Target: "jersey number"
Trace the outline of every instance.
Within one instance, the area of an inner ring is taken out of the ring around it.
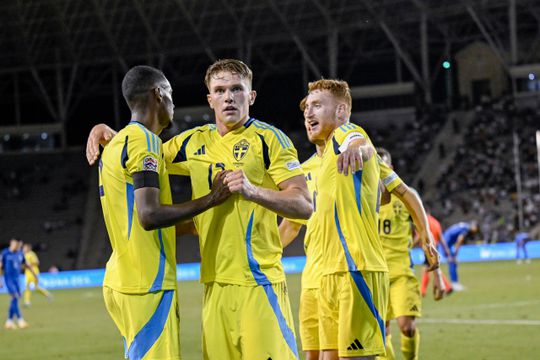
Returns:
[[[387,235],[391,233],[391,221],[388,219],[387,219],[382,222],[382,227],[383,233]],[[381,222],[379,219],[379,232],[381,232]]]

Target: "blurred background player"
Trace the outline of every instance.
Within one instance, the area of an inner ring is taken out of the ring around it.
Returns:
[[[14,238],[10,240],[10,244],[8,248],[3,250],[1,254],[0,268],[3,272],[4,276],[4,283],[11,298],[8,314],[8,318],[5,324],[6,329],[24,328],[28,327],[28,323],[23,318],[19,306],[19,298],[21,297],[20,284],[19,279],[22,269],[28,269],[33,276],[37,279],[37,276],[30,267],[26,267],[25,259],[21,250],[22,242],[19,240]],[[15,324],[15,319],[17,320],[17,324]]]
[[[459,222],[449,227],[443,234],[444,239],[446,242],[449,253],[446,254],[447,256],[449,270],[449,274],[452,284],[452,289],[455,291],[463,291],[465,288],[459,281],[457,269],[457,258],[460,247],[464,242],[467,236],[472,236],[479,232],[477,221],[472,221],[470,222]]]
[[[432,215],[430,210],[430,206],[426,205],[426,210],[430,231],[433,236],[435,242],[435,246],[440,250],[438,251],[447,254],[451,254],[447,244],[442,235],[442,227],[439,221]],[[424,266],[422,270],[422,275],[420,291],[423,298],[424,297],[430,280],[430,271],[428,271],[428,265],[427,258],[424,262]],[[451,285],[447,278],[441,270],[437,269],[437,274],[443,282],[444,286],[444,290],[446,294],[450,294],[453,290]]]
[[[529,259],[526,247],[526,245],[531,239],[530,235],[526,232],[518,232],[515,236],[514,240],[516,244],[516,260],[517,264],[521,264],[524,260],[526,264],[530,263],[530,259]],[[520,253],[523,253],[523,260],[521,259],[520,258]]]
[[[413,225],[411,216],[403,202],[395,194],[390,194],[390,201],[380,207],[379,232],[383,247],[384,254],[389,271],[389,294],[388,309],[385,320],[387,329],[386,352],[386,358],[394,360],[395,356],[390,337],[390,320],[396,319],[401,333],[401,351],[404,359],[409,360],[418,358],[420,339],[419,331],[416,325],[415,318],[421,316],[421,301],[418,281],[414,273],[412,259],[410,253],[413,241],[412,229]],[[381,158],[393,170],[391,155],[386,149],[378,148],[377,152]],[[441,300],[443,292],[435,293],[435,300]],[[440,281],[436,272],[434,281]]]
[[[52,299],[51,293],[39,285],[37,276],[39,275],[39,259],[35,252],[32,249],[32,245],[26,242],[23,246],[23,252],[26,264],[25,275],[25,282],[26,284],[24,294],[24,306],[31,306],[31,289],[32,287],[36,290],[41,294],[50,300]]]

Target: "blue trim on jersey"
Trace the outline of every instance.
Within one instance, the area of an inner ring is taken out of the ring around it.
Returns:
[[[353,178],[355,193],[355,198],[358,211],[360,215],[362,214],[361,197],[362,180],[363,170],[359,170],[354,173],[353,174]]]
[[[354,281],[364,300],[368,306],[371,312],[376,319],[378,323],[382,336],[383,340],[383,344],[386,344],[385,328],[385,324],[377,309],[374,304],[373,299],[371,292],[360,271],[352,271],[350,273]]]
[[[353,130],[356,126],[353,124],[350,123],[342,125],[338,128],[340,129],[344,132],[346,132],[350,130]]]
[[[270,160],[269,154],[269,150],[268,145],[267,145],[263,135],[259,134],[257,134],[261,140],[262,144],[263,157],[265,166],[266,169],[268,170],[271,163]]]
[[[408,256],[409,254],[410,266],[408,266],[412,269],[414,269],[414,265],[411,251],[409,249]]]
[[[103,185],[100,185],[99,188],[99,193],[100,197],[103,197],[105,195],[104,190],[104,189]]]
[[[126,193],[127,205],[128,227],[128,240],[129,240],[132,227],[133,216],[134,208],[134,188],[133,184],[126,183]]]
[[[260,129],[266,129],[271,131],[275,134],[283,149],[288,148],[291,146],[290,141],[286,135],[280,130],[270,125],[255,119],[253,122],[254,126]]]
[[[128,351],[127,342],[125,338],[125,337],[122,336],[123,343],[124,347],[124,358],[127,359],[128,359],[129,354]]]
[[[279,326],[283,336],[287,344],[298,360],[299,357],[295,337],[293,332],[289,327],[284,316],[279,304],[278,298],[270,282],[265,274],[260,270],[260,266],[253,255],[251,243],[251,235],[254,215],[254,211],[252,211],[248,224],[246,232],[246,246],[249,265],[255,280],[256,280],[257,284],[263,287],[271,306],[278,321]]]
[[[342,231],[338,215],[337,209],[337,205],[335,204],[334,209],[335,207],[335,221],[338,234],[344,250],[346,259],[347,261],[349,271],[358,271],[357,267],[350,253],[349,249]]]
[[[244,127],[247,128],[252,124],[255,119],[253,118],[249,118],[246,122],[245,124],[244,122]]]
[[[144,125],[140,123],[135,121],[132,121],[128,124],[133,124],[137,125],[142,129],[145,134],[147,142],[148,153],[152,151],[150,143],[149,131]]]
[[[157,229],[158,236],[160,245],[160,257],[158,269],[158,272],[155,279],[153,284],[149,291],[150,292],[161,290],[164,276],[165,268],[165,260],[166,260],[165,256],[163,240],[162,233],[162,229]]]
[[[341,154],[341,151],[339,149],[340,145],[339,144],[335,138],[336,137],[332,137],[333,148],[335,155],[337,155]]]
[[[177,154],[173,160],[173,163],[183,162],[187,160],[186,152],[186,148],[189,141],[193,134],[190,134],[183,142]]]
[[[380,206],[381,194],[381,190],[379,186],[378,185],[377,195],[376,212],[377,213],[381,212],[380,211]]]
[[[142,359],[158,339],[163,331],[167,319],[169,314],[173,298],[175,294],[175,290],[165,290],[155,312],[150,319],[138,333],[134,338],[128,350],[128,359]]]

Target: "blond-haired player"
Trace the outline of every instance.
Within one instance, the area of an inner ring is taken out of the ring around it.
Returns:
[[[32,287],[41,294],[51,301],[52,297],[51,293],[39,285],[38,278],[40,272],[39,269],[39,259],[36,253],[32,249],[32,244],[24,243],[23,248],[23,252],[25,259],[26,265],[33,270],[33,272],[26,268],[25,271],[25,280],[24,303],[25,306],[30,306],[31,302],[31,291]]]
[[[388,191],[394,193],[406,203],[418,228],[426,254],[434,269],[438,266],[438,255],[427,232],[427,221],[420,201],[391,169],[381,161],[363,128],[349,122],[352,104],[348,83],[336,80],[320,80],[310,84],[304,114],[307,127],[313,131],[320,131],[326,145],[322,157],[322,163],[316,182],[316,207],[311,221],[316,221],[321,228],[322,248],[322,276],[319,293],[319,324],[320,346],[323,351],[323,359],[351,358],[362,359],[385,354],[385,337],[384,316],[386,311],[388,292],[388,272],[377,227],[380,198],[379,177]]]

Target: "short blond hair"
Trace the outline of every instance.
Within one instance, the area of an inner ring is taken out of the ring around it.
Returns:
[[[319,90],[326,90],[328,91],[337,98],[344,101],[348,107],[349,113],[352,109],[352,99],[349,86],[347,82],[342,80],[323,79],[308,83],[308,94],[314,91]]]
[[[205,77],[205,84],[210,91],[210,82],[213,76],[221,72],[228,72],[239,75],[240,77],[248,80],[250,87],[252,86],[253,73],[249,67],[243,62],[239,60],[235,59],[222,59],[218,60],[208,67]]]

